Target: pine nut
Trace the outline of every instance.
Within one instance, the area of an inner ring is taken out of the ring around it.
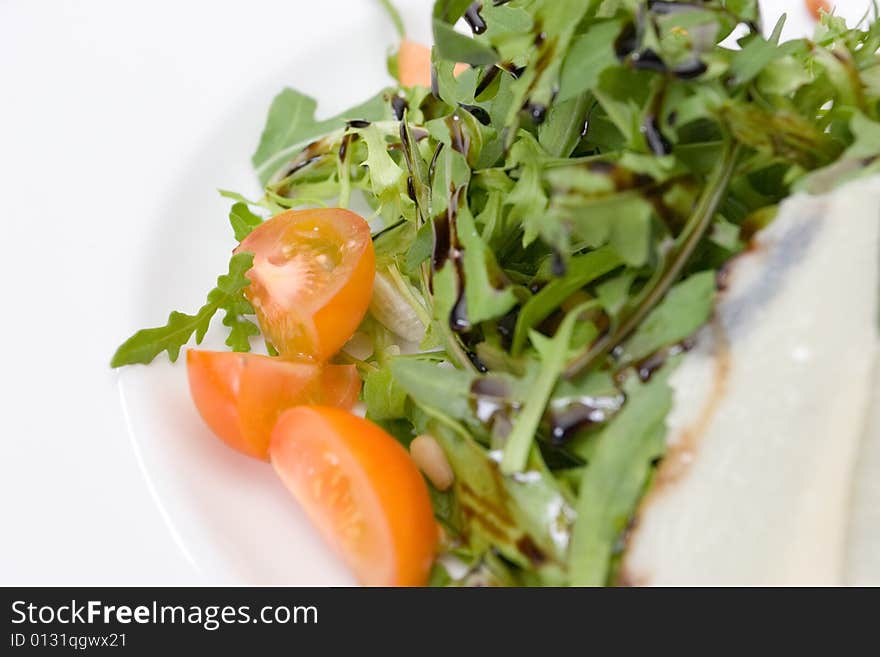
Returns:
[[[445,454],[436,439],[432,435],[423,434],[414,438],[410,445],[410,454],[420,469],[436,488],[441,491],[447,490],[452,484],[454,480],[454,474]]]

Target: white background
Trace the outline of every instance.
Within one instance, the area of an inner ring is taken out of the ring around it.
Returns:
[[[201,148],[244,94],[273,84],[295,83],[302,67],[320,71],[323,85],[345,85],[347,93],[377,76],[383,62],[359,62],[356,39],[335,44],[350,55],[350,69],[322,71],[322,61],[307,56],[312,47],[353,31],[391,45],[395,35],[373,0],[250,0],[246,2],[209,2],[94,0],[66,1],[0,0],[0,209],[2,224],[0,344],[4,347],[0,387],[0,584],[207,584],[177,546],[139,470],[127,434],[109,359],[115,346],[137,328],[162,318],[144,316],[144,295],[160,293],[165,309],[199,303],[172,290],[154,292],[142,275],[158,247],[151,233],[158,205],[185,175],[189,154]],[[428,0],[397,0],[413,37],[428,40]],[[798,33],[808,22],[800,1],[764,3],[774,15],[784,6],[791,8],[790,34]],[[240,160],[243,172],[261,125],[246,129],[249,140],[231,142],[228,157]],[[189,191],[223,222],[225,204],[209,187]],[[843,14],[857,17],[863,0],[839,1]],[[199,244],[173,244],[167,248],[181,254]],[[250,100],[268,108],[271,94]],[[304,89],[318,97],[324,93],[320,84]],[[370,66],[371,75],[357,75],[363,66]],[[342,108],[322,105],[326,113]],[[218,187],[235,181],[216,180]]]

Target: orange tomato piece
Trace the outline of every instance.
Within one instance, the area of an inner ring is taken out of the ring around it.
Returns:
[[[831,6],[827,0],[806,0],[806,5],[808,10],[814,19],[819,20],[820,16],[820,12],[824,10],[827,13],[831,13]]]
[[[398,79],[401,85],[406,87],[417,86],[431,88],[431,49],[425,46],[407,39],[403,39],[399,48],[397,61]],[[468,68],[467,64],[459,63],[454,66],[454,75],[458,75]]]
[[[354,365],[322,365],[314,363],[292,362],[260,355],[190,349],[187,353],[187,369],[191,395],[199,413],[210,429],[229,446],[247,455],[264,460],[268,459],[268,450],[272,428],[281,413],[295,405],[314,403],[351,408],[357,400],[360,388],[360,380]]]
[[[245,288],[245,294],[253,306],[264,334],[284,358],[325,361],[336,353],[354,333],[369,308],[375,274],[374,253],[369,226],[362,217],[343,208],[287,210],[253,229],[235,251],[254,253],[253,265],[247,274],[252,284]]]
[[[383,586],[418,586],[426,583],[435,554],[439,535],[426,483],[406,451],[395,439],[375,424],[338,408],[301,406],[287,411],[280,417],[272,434],[270,459],[276,471],[327,541],[347,563],[361,584]]]

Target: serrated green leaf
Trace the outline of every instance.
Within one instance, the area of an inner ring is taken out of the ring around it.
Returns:
[[[228,272],[217,279],[217,286],[209,292],[206,303],[194,316],[172,311],[165,326],[138,331],[118,348],[111,361],[112,368],[133,364],[147,364],[163,352],[167,352],[172,363],[177,360],[181,348],[195,335],[195,343],[200,344],[208,329],[212,318],[218,310],[225,309],[227,321],[223,322],[234,331],[230,335],[230,343],[247,352],[246,337],[256,334],[253,328],[248,328],[242,315],[254,313],[252,307],[243,296],[243,289],[251,283],[245,275],[252,265],[253,253],[238,253],[231,258]]]
[[[467,63],[473,66],[480,66],[494,64],[498,59],[497,53],[490,47],[474,39],[457,32],[447,23],[438,19],[433,20],[433,32],[435,47],[442,58],[450,61]]]
[[[246,238],[254,228],[262,223],[263,219],[259,216],[250,211],[246,203],[242,202],[237,202],[232,206],[229,216],[229,220],[234,232],[235,239],[240,242]]]
[[[525,403],[514,421],[513,428],[507,439],[501,463],[502,472],[509,474],[523,471],[541,418],[569,354],[574,328],[582,311],[595,302],[589,302],[580,306],[568,313],[552,339],[532,331],[529,338],[541,356],[541,368],[532,390],[532,395]]]
[[[315,99],[290,88],[285,88],[273,99],[257,150],[252,157],[252,163],[257,172],[261,183],[265,184],[298,150],[304,147],[311,141],[327,133],[340,128],[350,119],[360,119],[370,121],[376,121],[385,117],[389,112],[383,91],[363,103],[327,120],[320,121],[315,118],[317,103]]]
[[[390,368],[396,382],[417,403],[437,410],[454,419],[461,420],[468,420],[474,416],[469,404],[470,387],[475,377],[470,373],[455,368],[438,366],[435,361],[425,361],[407,358],[396,358],[391,361]]]
[[[404,172],[390,156],[388,152],[388,146],[382,133],[373,125],[361,130],[361,136],[367,144],[368,150],[368,156],[366,162],[370,176],[370,182],[373,194],[380,199],[386,198],[390,194],[398,195],[404,178]]]
[[[729,71],[734,75],[736,84],[742,84],[750,81],[774,62],[798,47],[797,42],[789,42],[781,47],[777,44],[785,21],[785,14],[778,21],[770,38],[766,41],[761,35],[756,35],[740,50],[734,55]]]
[[[712,308],[716,286],[714,271],[705,271],[693,275],[672,287],[663,301],[648,315],[634,335],[624,345],[624,358],[626,362],[639,360],[666,346],[676,343],[690,336],[708,320]]]
[[[619,64],[614,51],[614,42],[621,30],[621,22],[617,20],[608,20],[591,25],[587,31],[574,37],[561,71],[559,93],[557,102],[563,102],[595,88],[598,84],[601,74],[607,69]]]
[[[567,101],[556,103],[551,109],[545,121],[539,128],[539,142],[548,154],[555,157],[569,157],[581,139],[585,129],[585,124],[592,101],[590,94],[584,93]]]
[[[389,420],[406,416],[405,407],[407,392],[396,380],[390,367],[385,366],[369,372],[365,378],[363,394],[368,418],[374,420]]]
[[[525,344],[528,333],[531,329],[559,308],[560,304],[586,285],[620,265],[621,261],[618,255],[608,247],[569,259],[564,276],[551,281],[523,305],[518,317],[511,349],[512,354],[517,355]]]
[[[470,6],[473,0],[435,0],[432,11],[433,18],[441,20],[450,24],[454,24],[464,13],[466,9]]]
[[[504,315],[516,304],[516,298],[511,287],[505,278],[492,253],[479,235],[469,210],[466,206],[460,208],[457,218],[458,233],[463,249],[463,265],[467,284],[465,288],[468,319],[472,325]]]
[[[252,321],[234,313],[227,312],[223,320],[223,324],[231,329],[225,342],[233,351],[240,352],[246,352],[250,351],[250,337],[254,337],[260,335],[259,327]]]
[[[569,555],[569,567],[572,584],[576,586],[602,586],[607,583],[610,561],[617,539],[625,529],[633,513],[651,468],[651,462],[664,452],[665,418],[672,405],[672,392],[665,375],[658,373],[649,383],[629,391],[626,404],[608,427],[604,429],[591,450],[589,463],[583,470]]]

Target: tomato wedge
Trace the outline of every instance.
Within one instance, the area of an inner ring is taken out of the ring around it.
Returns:
[[[832,10],[828,0],[806,0],[806,7],[811,15],[815,20],[819,20],[821,16],[821,11],[824,11],[830,14]]]
[[[398,80],[404,87],[419,86],[430,88],[432,83],[431,49],[425,46],[407,39],[403,39],[399,48],[397,58],[397,74]],[[454,68],[454,75],[457,76],[469,67],[465,64],[457,63]]]
[[[253,266],[247,275],[251,283],[245,290],[265,335],[284,358],[324,361],[337,352],[352,335],[362,320],[369,306],[375,273],[373,248],[369,226],[361,216],[343,208],[290,210],[273,217],[253,230],[235,251],[254,253]]]
[[[215,434],[231,447],[245,454],[261,459],[268,459],[268,449],[272,429],[279,415],[284,411],[298,404],[316,403],[351,408],[357,400],[361,382],[353,365],[322,365],[314,363],[291,362],[267,356],[229,352],[218,352],[190,349],[187,353],[187,368],[191,395],[202,418]]]
[[[404,448],[392,437],[375,424],[340,409],[316,406],[300,406],[287,411],[280,417],[272,434],[270,459],[276,471],[326,539],[348,564],[361,584],[380,586],[418,586],[426,583],[436,550],[438,531],[425,481]]]

